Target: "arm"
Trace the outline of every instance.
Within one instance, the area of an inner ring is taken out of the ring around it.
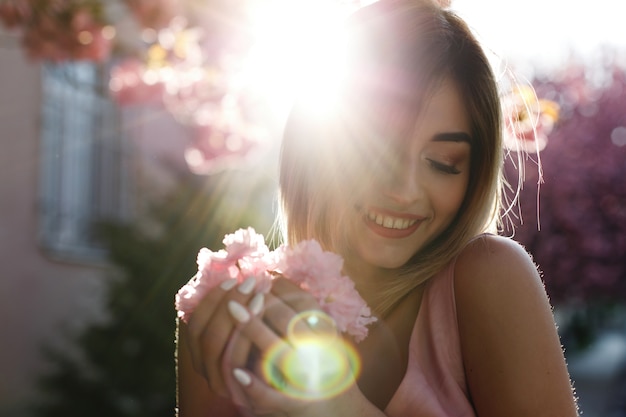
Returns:
[[[494,236],[474,241],[460,256],[455,267],[455,291],[462,353],[470,394],[478,416],[483,417],[507,416],[512,417],[554,417],[577,416],[577,410],[565,361],[548,298],[535,265],[524,249],[512,240]]]

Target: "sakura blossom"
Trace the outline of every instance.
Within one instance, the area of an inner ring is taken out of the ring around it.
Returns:
[[[223,241],[225,248],[218,251],[212,251],[206,248],[200,250],[197,258],[198,272],[176,295],[175,303],[180,319],[187,323],[197,305],[211,289],[228,279],[235,279],[240,283],[250,276],[257,278],[257,291],[269,291],[273,278],[278,275],[291,280],[316,298],[324,312],[332,317],[338,330],[352,336],[356,342],[362,341],[368,334],[367,326],[376,321],[369,308],[356,289],[353,281],[342,273],[343,259],[337,254],[323,250],[318,242],[314,240],[304,241],[292,247],[283,245],[274,251],[270,251],[265,243],[263,236],[255,232],[253,228],[239,230],[226,236]]]

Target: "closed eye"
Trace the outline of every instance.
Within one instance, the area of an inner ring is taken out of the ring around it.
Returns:
[[[461,171],[454,166],[453,165],[449,165],[436,161],[432,159],[427,159],[427,160],[432,168],[442,173],[456,175],[461,173]]]

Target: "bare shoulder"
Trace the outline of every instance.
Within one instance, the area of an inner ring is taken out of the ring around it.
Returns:
[[[486,235],[471,242],[458,257],[454,279],[458,321],[462,355],[470,395],[479,416],[576,416],[576,409],[570,381],[555,324],[550,303],[537,268],[528,252],[518,243],[508,238]]]
[[[538,270],[529,253],[518,243],[512,239],[494,235],[484,235],[472,241],[462,252],[457,259],[455,270],[455,284],[457,297],[472,296],[480,296],[476,291],[503,291],[507,288],[516,288],[521,286],[531,290],[537,291],[541,294],[545,294]],[[488,293],[483,295],[489,297]]]
[[[484,337],[493,337],[495,342],[507,332],[523,331],[523,323],[540,322],[551,332],[555,327],[550,303],[538,270],[529,253],[518,243],[511,239],[493,235],[486,235],[472,241],[459,256],[455,266],[454,281],[458,320],[461,333],[474,334],[481,332]],[[473,338],[465,344],[473,342]]]
[[[512,239],[493,235],[485,235],[472,241],[463,251],[458,258],[455,267],[454,284],[460,330],[469,334],[482,331],[485,336],[497,338],[503,336],[503,331],[513,332],[512,325],[520,332],[522,328],[521,323],[541,321],[546,329],[551,330],[555,328],[551,306],[537,267],[528,252],[518,243]]]

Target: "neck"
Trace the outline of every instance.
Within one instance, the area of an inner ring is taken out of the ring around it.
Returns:
[[[378,315],[378,305],[380,301],[380,295],[386,288],[398,275],[397,269],[387,269],[372,266],[348,257],[345,260],[345,273],[354,281],[356,289],[372,310],[374,314]]]

